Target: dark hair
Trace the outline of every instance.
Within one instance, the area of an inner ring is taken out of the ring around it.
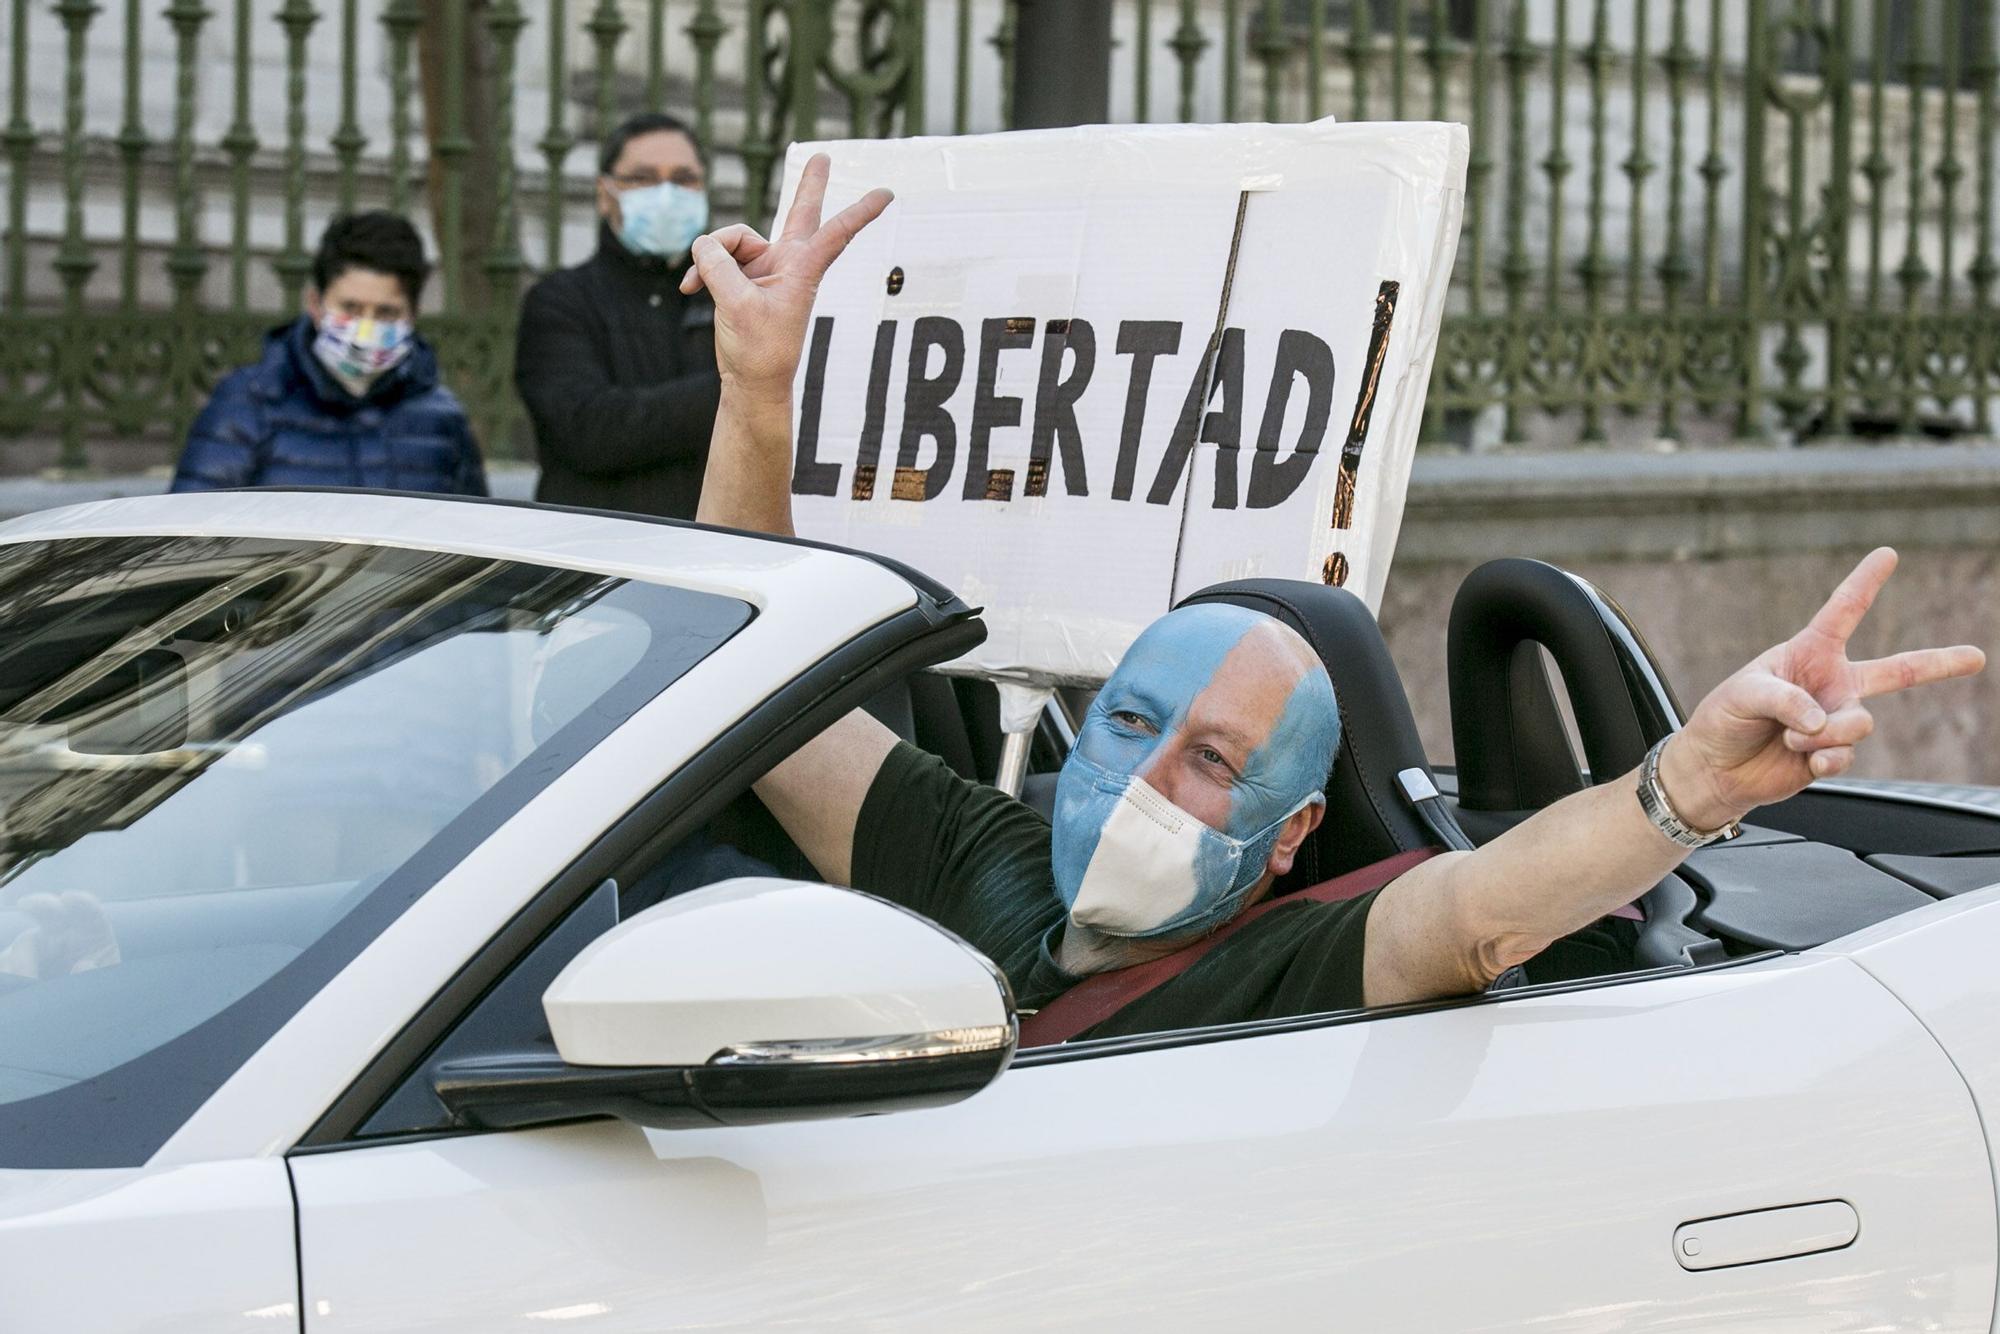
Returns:
[[[708,166],[707,150],[690,125],[677,117],[663,112],[641,112],[628,117],[607,134],[600,147],[599,164],[601,175],[610,175],[628,143],[633,139],[648,134],[666,132],[682,134],[690,141],[705,171]]]
[[[387,274],[399,281],[413,309],[417,306],[430,270],[420,235],[407,219],[390,211],[374,210],[334,217],[323,234],[312,267],[313,284],[322,292],[347,269],[356,268]]]

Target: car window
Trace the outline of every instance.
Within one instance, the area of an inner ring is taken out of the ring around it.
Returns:
[[[452,1117],[434,1091],[432,1074],[441,1064],[465,1058],[507,1054],[546,1055],[554,1053],[554,1041],[542,1005],[542,995],[571,959],[620,920],[618,883],[607,879],[578,904],[524,954],[498,983],[453,1027],[413,1072],[403,1079],[357,1129],[355,1138],[366,1139],[395,1134],[442,1131],[451,1127]]]
[[[465,1058],[520,1054],[547,1055],[555,1048],[540,998],[547,987],[584,946],[617,923],[680,894],[737,877],[764,875],[818,881],[818,872],[749,789],[751,776],[737,778],[733,799],[699,829],[667,847],[630,856],[612,879],[601,882],[508,965],[504,976],[453,1022],[441,1039],[399,1079],[352,1133],[359,1139],[449,1130],[452,1118],[433,1090],[432,1074],[440,1064]],[[906,738],[922,744],[912,733],[913,720],[926,737],[969,735],[983,726],[997,732],[997,709],[990,685],[980,690],[953,689],[962,683],[919,671],[883,689],[863,706]],[[624,830],[605,836],[622,839]]]
[[[0,1166],[109,1165],[141,1161],[272,1031],[469,848],[638,707],[746,624],[753,610],[738,599],[492,558],[344,544],[213,537],[136,537],[0,547],[0,854]]]

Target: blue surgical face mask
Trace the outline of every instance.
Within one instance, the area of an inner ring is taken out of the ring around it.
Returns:
[[[655,185],[624,190],[618,194],[620,217],[619,239],[630,252],[677,260],[691,249],[693,241],[707,229],[709,217],[707,193],[667,181]]]
[[[1321,789],[1338,743],[1339,720],[1330,682],[1321,669],[1301,675],[1281,715],[1230,780],[1230,812],[1221,829],[1211,827],[1168,800],[1144,776],[1163,746],[1180,746],[1194,701],[1209,689],[1236,644],[1268,619],[1246,609],[1206,603],[1162,617],[1140,637],[1093,703],[1058,783],[1053,823],[1053,865],[1058,892],[1074,923],[1107,935],[1141,938],[1197,934],[1231,919],[1261,879],[1284,825],[1295,812],[1323,800]]]

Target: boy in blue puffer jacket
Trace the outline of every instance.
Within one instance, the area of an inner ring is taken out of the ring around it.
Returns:
[[[429,267],[418,232],[400,215],[377,211],[336,217],[325,231],[316,257],[303,315],[267,334],[263,358],[224,377],[190,429],[171,489],[178,492],[249,486],[333,486],[486,495],[488,488],[478,448],[462,405],[439,381],[434,351],[412,328]]]

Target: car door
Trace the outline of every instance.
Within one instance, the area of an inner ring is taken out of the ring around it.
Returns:
[[[1415,1012],[1321,1017],[1026,1052],[990,1089],[957,1106],[875,1117],[734,1129],[658,1131],[604,1119],[524,1131],[329,1145],[293,1156],[307,1330],[493,1330],[558,1322],[596,1331],[792,1327],[819,1329],[1088,1327],[1628,1330],[1989,1329],[1995,1281],[1995,1204],[1986,1148],[1966,1086],[1921,1024],[1852,960],[1806,954],[1526,993]]]

